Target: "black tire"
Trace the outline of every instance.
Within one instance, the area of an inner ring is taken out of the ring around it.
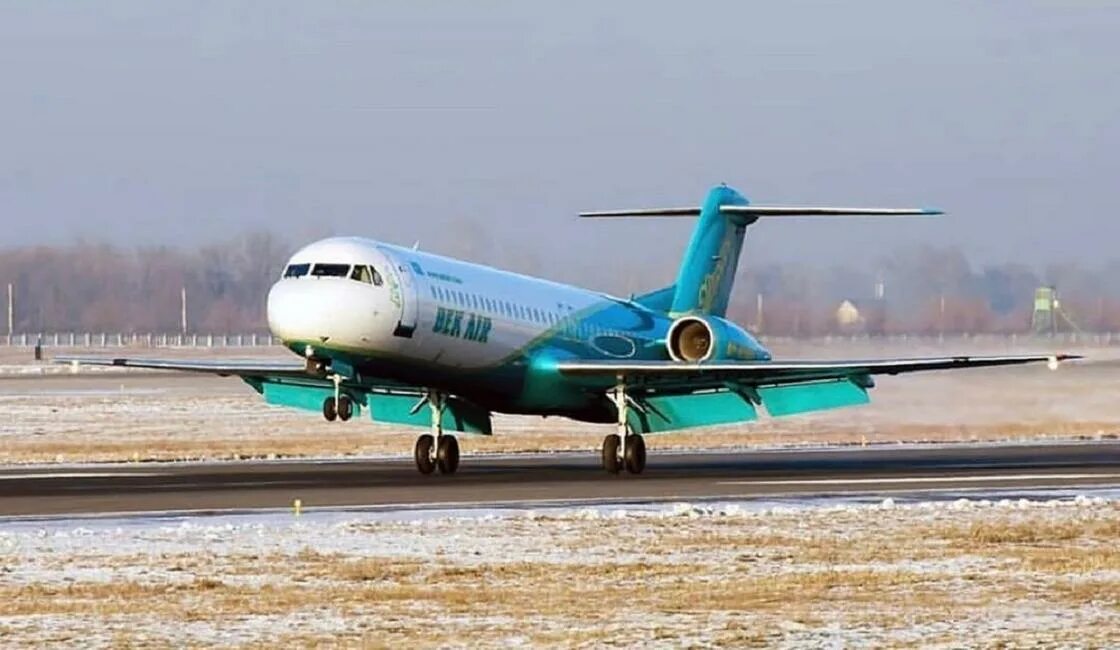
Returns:
[[[338,399],[338,404],[336,409],[339,420],[344,421],[344,422],[350,420],[354,413],[354,407],[353,402],[350,397],[343,395]]]
[[[645,468],[646,462],[646,450],[644,439],[641,435],[634,434],[627,437],[626,441],[625,456],[625,466],[628,472],[632,474],[641,474]]]
[[[324,402],[322,411],[324,416],[327,421],[335,421],[338,416],[334,397],[328,397]]]
[[[429,434],[425,434],[418,437],[414,450],[414,456],[417,468],[421,474],[430,475],[436,468],[436,463],[432,456],[432,449],[435,444],[435,440],[433,436]]]
[[[621,464],[619,456],[619,450],[621,443],[620,437],[616,434],[613,434],[605,436],[602,447],[602,466],[608,473],[617,474],[621,471]]]
[[[440,437],[437,452],[437,462],[440,473],[445,474],[454,474],[459,466],[460,454],[459,446],[456,437],[452,435],[444,435]]]

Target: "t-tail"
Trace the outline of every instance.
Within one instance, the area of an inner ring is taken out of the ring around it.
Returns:
[[[699,216],[679,270],[669,311],[671,315],[706,314],[725,316],[738,265],[746,228],[763,217],[832,216],[923,216],[943,214],[940,210],[927,208],[906,209],[858,208],[753,205],[740,193],[724,184],[710,190],[702,206],[691,207],[583,212],[580,217],[672,217]]]

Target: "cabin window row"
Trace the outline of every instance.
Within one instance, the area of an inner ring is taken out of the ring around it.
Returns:
[[[561,316],[548,310],[524,305],[509,301],[486,297],[471,293],[430,285],[431,296],[438,300],[464,308],[499,316],[548,325],[554,325],[562,320]]]

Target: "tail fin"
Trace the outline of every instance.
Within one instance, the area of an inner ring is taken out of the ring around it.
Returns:
[[[725,316],[738,264],[746,227],[763,217],[792,216],[893,216],[942,214],[938,209],[894,209],[781,206],[755,206],[733,188],[722,185],[710,190],[702,206],[659,209],[647,209],[581,213],[581,217],[652,217],[699,216],[677,277],[670,314],[698,313]]]

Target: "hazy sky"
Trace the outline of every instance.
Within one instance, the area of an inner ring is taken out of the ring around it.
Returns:
[[[358,234],[527,267],[553,268],[560,261],[608,267],[611,256],[647,261],[655,280],[673,276],[691,221],[578,221],[578,210],[697,204],[709,186],[726,180],[757,202],[944,207],[951,215],[938,220],[765,222],[752,228],[744,259],[833,261],[921,243],[958,244],[977,262],[1119,257],[1120,219],[1114,217],[1120,164],[1120,1],[732,2],[126,2],[0,2],[0,246],[92,240],[193,245],[252,229],[275,228],[297,242],[326,233]]]

